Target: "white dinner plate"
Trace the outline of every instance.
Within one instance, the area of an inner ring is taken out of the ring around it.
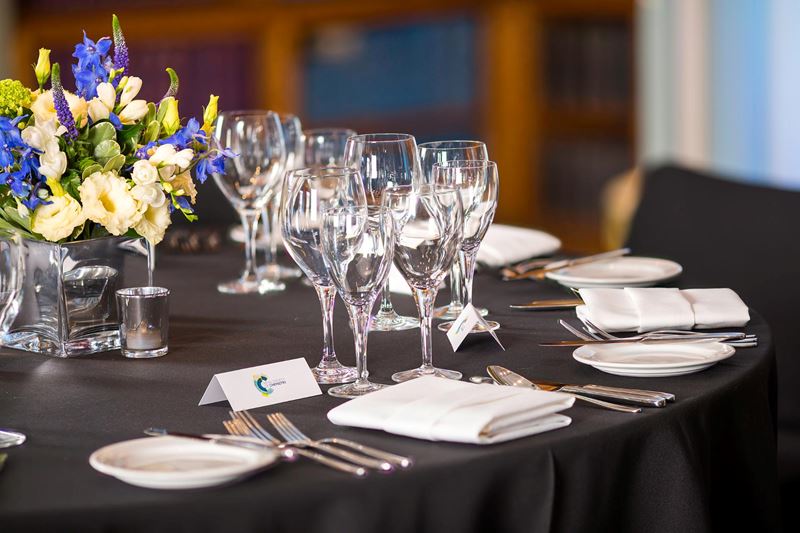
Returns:
[[[676,262],[664,259],[628,256],[567,267],[546,273],[548,278],[568,287],[581,288],[604,287],[608,288],[639,287],[651,286],[678,276],[682,271],[682,266]]]
[[[733,355],[736,351],[732,346],[718,342],[700,341],[675,341],[677,342],[598,344],[581,346],[573,352],[574,359],[602,371],[617,375],[641,377],[662,377],[682,375],[701,371]]]
[[[496,268],[509,264],[536,257],[551,255],[560,249],[562,243],[557,237],[538,230],[500,224],[491,224],[482,242],[478,252],[477,260],[491,267]]]
[[[279,457],[279,453],[271,449],[255,450],[226,445],[209,443],[197,440],[165,436],[141,438],[117,443],[98,449],[89,458],[90,465],[97,470],[127,483],[141,487],[163,489],[188,489],[214,486],[229,483],[257,472],[275,463]]]

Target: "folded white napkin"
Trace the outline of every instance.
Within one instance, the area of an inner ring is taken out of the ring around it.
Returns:
[[[521,261],[529,258],[551,254],[557,251],[561,246],[560,240],[552,235],[536,230],[499,224],[492,224],[485,235],[478,253],[477,260],[491,267],[496,268],[507,264]]]
[[[333,424],[383,430],[387,432],[426,440],[484,444],[498,443],[567,426],[572,422],[570,418],[556,413],[572,406],[574,398],[567,394],[515,387],[475,384],[430,376],[419,378],[386,388],[349,401],[328,412],[328,418]]]
[[[589,321],[608,331],[633,331],[644,332],[662,328],[681,329],[703,329],[744,326],[749,320],[749,311],[747,306],[735,292],[728,288],[680,290],[676,288],[628,288],[620,289],[595,288],[578,290],[585,304],[576,308],[578,317]]]

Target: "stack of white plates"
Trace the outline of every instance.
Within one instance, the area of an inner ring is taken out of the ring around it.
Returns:
[[[681,265],[675,262],[663,259],[642,257],[627,256],[566,267],[546,273],[547,277],[565,286],[575,288],[591,288],[604,287],[608,288],[639,287],[651,286],[678,276],[682,271]]]
[[[97,470],[127,483],[141,487],[163,489],[191,489],[225,484],[244,478],[273,464],[279,459],[279,453],[269,448],[258,450],[226,445],[209,443],[198,440],[165,436],[143,438],[121,442],[101,448],[90,456],[90,465]]]
[[[736,350],[731,346],[717,342],[701,341],[678,341],[672,342],[600,344],[584,345],[575,350],[573,354],[574,359],[604,372],[623,376],[646,377],[665,377],[689,374],[704,370],[720,361],[731,357]]]

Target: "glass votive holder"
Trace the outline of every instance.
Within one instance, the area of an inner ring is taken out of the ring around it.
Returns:
[[[116,290],[116,295],[120,321],[120,341],[122,354],[129,358],[153,358],[163,356],[168,352],[169,290],[161,287],[135,287]]]

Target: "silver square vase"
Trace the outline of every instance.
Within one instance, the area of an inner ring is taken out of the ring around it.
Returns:
[[[152,263],[150,249],[145,239],[125,237],[106,237],[62,244],[25,239],[26,267],[22,303],[17,317],[3,341],[7,347],[59,357],[73,357],[120,348],[118,315],[115,298],[116,289],[149,285],[152,278]]]

